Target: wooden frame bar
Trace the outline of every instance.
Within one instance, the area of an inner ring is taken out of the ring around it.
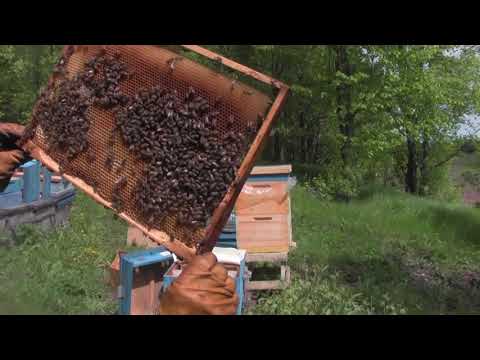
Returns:
[[[273,86],[279,89],[288,88],[286,85],[279,81],[268,76],[258,72],[246,66],[240,64],[234,61],[229,59],[209,50],[204,48],[197,45],[180,45],[184,48],[188,50],[196,53],[212,60],[219,62],[232,69],[254,78],[257,80]]]

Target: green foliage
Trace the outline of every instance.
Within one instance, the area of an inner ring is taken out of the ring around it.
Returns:
[[[0,121],[4,121],[25,123],[28,119],[40,88],[45,84],[53,68],[53,65],[58,59],[60,47],[56,45],[24,45],[20,46],[4,45],[0,45]]]
[[[355,293],[355,289],[340,284],[340,275],[328,272],[327,268],[321,269],[312,268],[307,271],[311,274],[293,278],[291,286],[285,290],[272,296],[262,298],[250,314],[267,315],[371,315],[380,313],[392,315],[403,314],[407,313],[405,309],[391,302],[387,295],[383,300],[383,308],[379,311],[375,308],[370,300],[360,293]]]
[[[361,171],[359,170],[354,171],[348,168],[338,170],[332,169],[312,179],[305,184],[306,187],[319,198],[323,200],[336,200],[349,202],[353,198],[355,198],[358,194],[362,179]]]
[[[437,200],[451,203],[460,202],[462,201],[462,192],[461,186],[453,181],[452,180],[450,172],[450,167],[437,167],[430,172],[429,177],[426,181],[428,185],[425,189],[425,194]]]

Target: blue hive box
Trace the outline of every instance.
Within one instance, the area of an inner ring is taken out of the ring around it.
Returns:
[[[173,255],[163,247],[159,247],[152,250],[140,251],[125,254],[120,257],[120,286],[118,295],[120,302],[120,315],[152,315],[158,307],[159,303],[159,297],[163,282],[163,277],[166,271],[174,261]]]

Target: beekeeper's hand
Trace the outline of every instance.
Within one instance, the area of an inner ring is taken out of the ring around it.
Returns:
[[[234,279],[229,276],[226,269],[222,265],[217,262],[217,258],[211,252],[203,255],[194,257],[190,263],[185,267],[180,275],[160,298],[160,304],[159,311],[160,315],[235,315],[239,301],[238,296],[236,292]]]
[[[29,155],[16,146],[16,142],[21,138],[24,132],[25,128],[21,125],[10,123],[0,123],[0,192],[4,191],[8,185],[12,176],[17,168],[30,160]]]

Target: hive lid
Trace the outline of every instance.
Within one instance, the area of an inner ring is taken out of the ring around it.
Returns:
[[[240,265],[243,260],[245,259],[246,255],[246,251],[244,250],[240,250],[233,248],[221,248],[215,247],[212,253],[216,256],[219,263],[238,265]]]
[[[291,165],[278,165],[276,166],[260,166],[254,167],[254,168],[251,173],[252,176],[267,175],[280,175],[291,174],[293,170]]]

